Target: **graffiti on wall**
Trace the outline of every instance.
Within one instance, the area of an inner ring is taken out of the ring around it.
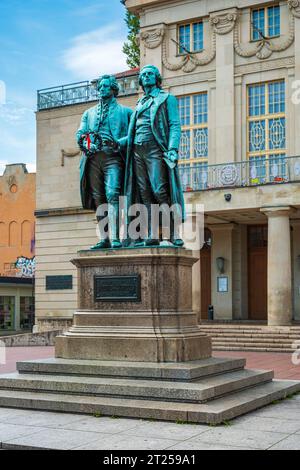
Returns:
[[[17,261],[15,265],[18,271],[18,274],[22,277],[33,278],[35,275],[36,262],[35,257],[34,257],[30,259],[22,256],[22,257],[17,258]]]

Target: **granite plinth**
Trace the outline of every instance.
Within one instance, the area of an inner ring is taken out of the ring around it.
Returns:
[[[197,322],[197,315],[192,309],[192,266],[197,260],[189,250],[169,248],[152,248],[150,249],[135,249],[80,251],[77,258],[71,261],[78,267],[78,309],[75,313],[72,327],[64,335],[56,337],[56,358],[144,362],[183,362],[211,358],[211,339],[200,331]],[[121,289],[123,279],[129,278],[139,279],[138,301],[119,301],[115,283],[119,280]],[[99,278],[106,280],[115,279],[110,292],[96,292],[95,280]]]

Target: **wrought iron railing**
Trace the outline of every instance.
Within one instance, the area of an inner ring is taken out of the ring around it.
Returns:
[[[90,81],[85,81],[66,85],[39,90],[37,93],[37,107],[39,111],[47,109],[82,103],[89,102],[97,100],[96,81],[88,82]],[[138,93],[139,86],[138,81],[138,76],[135,72],[135,74],[117,78],[120,89],[119,96],[129,96]]]
[[[300,182],[300,156],[287,157],[279,155],[268,159],[262,158],[258,158],[240,162],[212,165],[200,162],[190,166],[186,163],[179,165],[179,170],[184,191],[196,191],[220,188],[241,187],[258,186],[268,184],[279,184],[291,182]]]

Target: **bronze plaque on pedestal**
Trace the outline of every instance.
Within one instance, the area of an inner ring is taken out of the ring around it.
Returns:
[[[94,284],[95,302],[141,302],[141,282],[140,275],[135,274],[133,275],[109,276],[94,276]]]

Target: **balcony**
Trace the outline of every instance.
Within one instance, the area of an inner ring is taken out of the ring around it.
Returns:
[[[90,82],[86,81],[55,87],[39,90],[37,93],[37,107],[38,111],[54,108],[83,103],[92,102],[97,100],[96,80]],[[120,88],[119,96],[130,96],[138,93],[139,87],[137,70],[133,72],[129,71],[129,73],[120,74],[116,75],[117,80]]]
[[[292,182],[300,182],[300,156],[286,157],[280,155],[267,159],[259,158],[246,161],[214,165],[209,165],[206,163],[198,163],[191,165],[187,163],[179,165],[179,170],[184,192],[196,191],[201,191],[215,189],[220,189],[258,186],[270,184],[280,184]]]

